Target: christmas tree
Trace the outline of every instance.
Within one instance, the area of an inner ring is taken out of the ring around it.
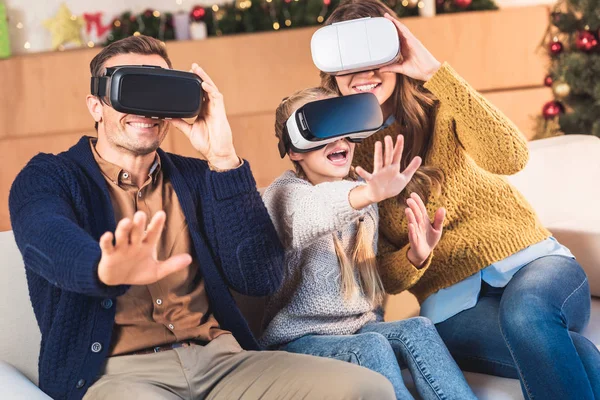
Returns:
[[[536,139],[561,134],[591,134],[600,137],[600,47],[598,41],[600,25],[600,0],[562,0],[555,7],[550,15],[550,21],[544,43],[548,51],[551,63],[549,72],[543,83],[552,88],[554,99],[543,106],[542,116],[538,117]]]
[[[8,58],[11,54],[9,38],[8,25],[7,15],[6,12],[6,8],[4,4],[0,2],[0,58]]]

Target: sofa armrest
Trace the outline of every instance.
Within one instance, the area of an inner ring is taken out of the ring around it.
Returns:
[[[51,398],[42,391],[19,371],[11,365],[5,362],[0,360],[0,398],[6,399],[25,400],[51,400]]]
[[[561,243],[570,248],[588,275],[591,293],[596,296],[600,296],[600,213],[597,207],[597,200],[600,196],[600,186],[596,183],[600,174],[600,138],[587,135],[568,135],[534,141],[529,144],[530,152],[530,160],[524,170],[509,178],[510,182],[522,193],[536,211],[542,223]]]

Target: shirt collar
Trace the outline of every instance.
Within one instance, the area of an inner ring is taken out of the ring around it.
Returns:
[[[128,172],[124,170],[120,167],[102,158],[97,151],[95,147],[96,140],[94,138],[90,138],[90,145],[94,158],[100,169],[103,175],[109,178],[113,182],[117,184],[126,183],[131,185],[131,178]],[[156,153],[155,159],[149,171],[148,176],[152,178],[153,183],[155,183],[161,169],[161,164],[160,157]]]

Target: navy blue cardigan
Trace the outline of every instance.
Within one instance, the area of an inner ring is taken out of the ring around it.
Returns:
[[[101,256],[98,240],[103,233],[116,230],[115,218],[106,183],[92,154],[88,137],[83,137],[74,147],[58,155],[40,154],[34,157],[20,173],[12,185],[9,198],[11,222],[17,244],[23,256],[31,301],[42,335],[39,369],[40,388],[53,398],[80,399],[97,378],[110,346],[115,314],[115,298],[127,291],[127,286],[106,286],[97,279],[97,266]],[[258,192],[248,163],[235,170],[219,173],[210,170],[205,161],[158,151],[165,177],[171,181],[188,224],[194,251],[210,302],[210,308],[223,329],[231,331],[245,349],[257,349],[258,345],[230,293],[229,287],[245,295],[260,296],[272,294],[282,282],[283,249]]]

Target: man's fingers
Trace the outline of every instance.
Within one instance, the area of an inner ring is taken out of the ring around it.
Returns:
[[[213,81],[207,73],[196,63],[192,64],[192,71],[196,74],[204,81],[210,83],[213,87],[217,88],[216,84]]]
[[[171,257],[168,259],[158,264],[157,278],[160,280],[169,275],[173,273],[183,269],[190,265],[192,261],[192,257],[188,254],[180,254]]]
[[[145,243],[149,243],[153,245],[156,245],[161,234],[166,220],[166,215],[164,211],[158,211],[153,217],[148,225],[148,226],[144,240]]]
[[[113,234],[110,232],[105,232],[100,238],[99,243],[101,250],[103,254],[108,255],[112,254],[114,250],[113,241]]]
[[[133,224],[130,236],[130,240],[131,244],[139,244],[142,240],[144,236],[144,232],[146,228],[147,218],[146,213],[139,211],[134,214],[133,220]]]
[[[182,119],[176,118],[169,121],[172,125],[183,133],[189,138],[191,132],[192,126],[188,123]]]
[[[117,248],[121,246],[129,244],[129,238],[132,227],[132,221],[128,218],[123,218],[118,224],[115,232],[116,244]]]
[[[369,181],[372,179],[372,174],[369,173],[361,167],[359,166],[355,168],[355,170],[356,174],[360,176],[363,179],[368,182]]]

